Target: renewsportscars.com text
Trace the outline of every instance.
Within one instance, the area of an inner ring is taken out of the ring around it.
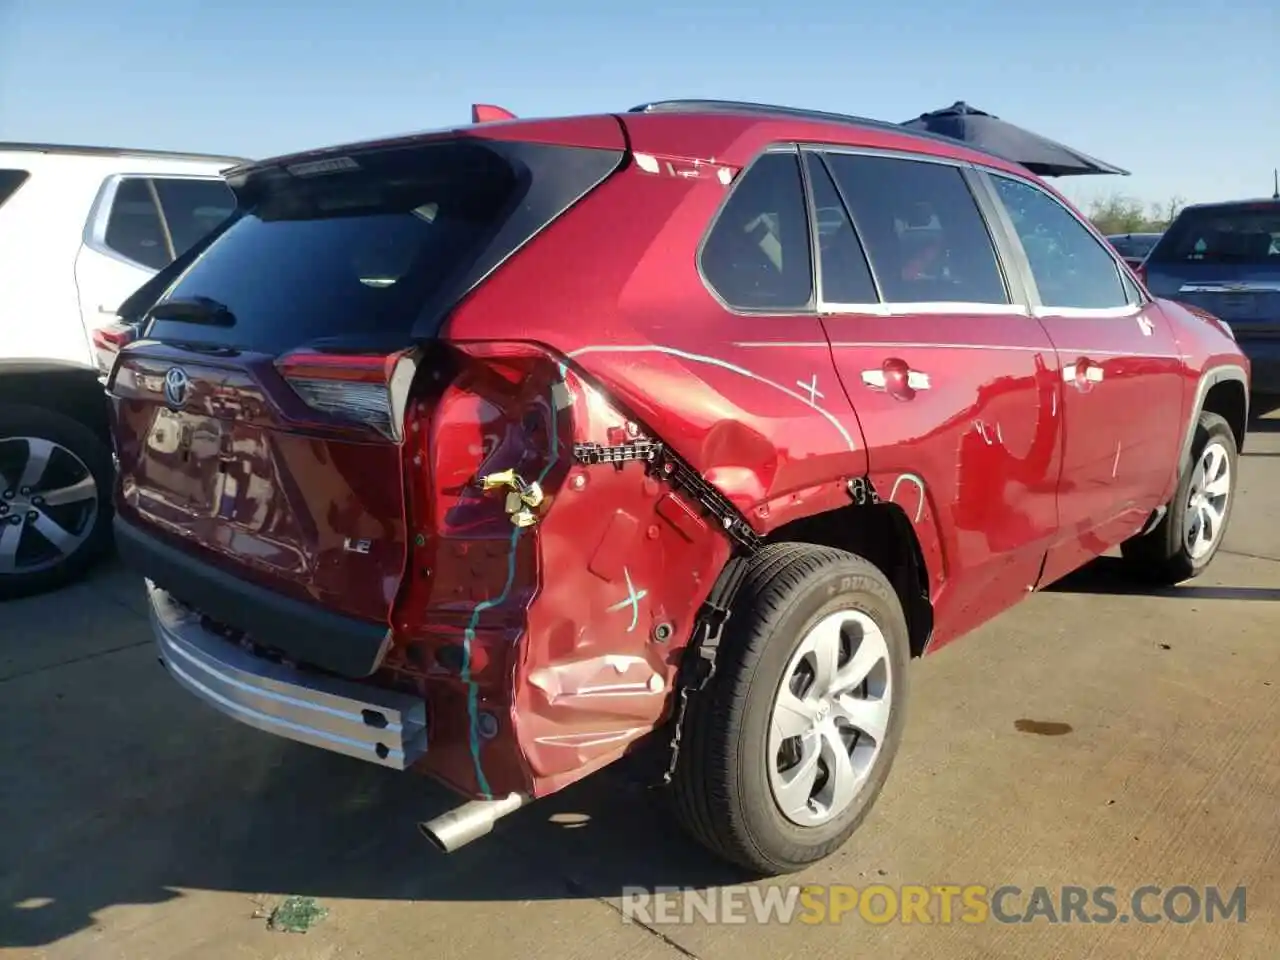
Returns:
[[[836,924],[846,922],[924,924],[1040,923],[1059,924],[1246,922],[1246,888],[1142,885],[1125,892],[1111,886],[1038,886],[1027,888],[1011,885],[870,885],[863,887],[840,885],[734,886],[706,889],[626,887],[622,892],[621,907],[624,920],[649,925],[705,923],[746,924]]]

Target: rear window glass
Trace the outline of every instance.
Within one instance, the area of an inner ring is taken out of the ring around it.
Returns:
[[[0,169],[0,205],[4,204],[26,180],[29,175],[27,171],[15,169]]]
[[[797,154],[777,152],[761,155],[744,173],[730,195],[706,239],[700,261],[705,278],[727,304],[738,309],[782,312],[807,309],[812,299],[813,283],[809,225]]]
[[[1152,251],[1151,259],[1156,262],[1194,262],[1280,265],[1280,203],[1208,208],[1185,211],[1171,226],[1158,246]]]
[[[507,162],[478,143],[450,142],[351,155],[324,167],[314,164],[263,173],[243,191],[244,208],[236,219],[176,281],[161,301],[207,298],[225,307],[235,322],[219,325],[170,320],[153,321],[150,337],[276,353],[326,339],[375,344],[406,339],[427,298],[449,277],[467,265],[475,249],[500,221],[519,188],[520,179]]]

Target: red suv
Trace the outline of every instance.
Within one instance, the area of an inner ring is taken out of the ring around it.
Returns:
[[[954,143],[874,121],[751,104],[675,101],[600,116],[501,122],[310,152],[243,166],[228,174],[239,212],[125,305],[138,335],[117,353],[109,379],[119,465],[117,540],[125,560],[145,575],[162,662],[197,697],[252,727],[442,781],[471,801],[422,829],[446,851],[488,831],[498,817],[606,766],[647,741],[663,750],[677,810],[693,834],[720,855],[762,874],[789,872],[836,851],[864,818],[886,779],[903,730],[909,659],[936,649],[1116,545],[1147,581],[1170,584],[1199,574],[1219,547],[1231,508],[1248,407],[1249,364],[1220,322],[1150,295],[1085,219],[1025,169]]]

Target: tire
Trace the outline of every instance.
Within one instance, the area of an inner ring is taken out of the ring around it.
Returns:
[[[82,577],[111,546],[111,500],[114,471],[110,448],[89,427],[60,413],[33,406],[0,404],[0,599],[11,599],[48,591]],[[36,476],[36,467],[26,468],[29,461],[41,462],[45,461],[36,483],[24,494],[21,479]],[[60,548],[42,534],[43,529],[52,532],[61,543]]]
[[[1222,544],[1235,500],[1238,460],[1235,437],[1228,423],[1218,414],[1203,412],[1198,419],[1189,456],[1181,469],[1176,491],[1160,523],[1148,533],[1134,537],[1122,544],[1122,555],[1130,572],[1139,580],[1156,586],[1170,586],[1197,577],[1209,566]],[[1203,491],[1207,458],[1214,459],[1213,469],[1226,480],[1225,490],[1213,529],[1211,542],[1202,547],[1200,538],[1192,538],[1192,518],[1199,514],[1202,526],[1206,508],[1215,505],[1216,497],[1198,498]]]
[[[769,544],[755,556],[739,590],[718,651],[716,674],[705,689],[690,694],[682,745],[672,783],[677,816],[692,836],[721,858],[762,877],[793,872],[830,855],[846,842],[869,812],[888,775],[899,746],[904,719],[909,641],[907,624],[899,598],[881,571],[863,558],[839,550],[807,544]],[[848,665],[855,650],[880,650],[872,624],[883,641],[883,654],[862,690],[862,704],[878,703],[873,694],[880,692],[887,715],[879,742],[863,733],[851,754],[864,764],[858,782],[849,802],[820,821],[821,795],[838,784],[827,767],[825,786],[801,815],[816,822],[799,823],[786,813],[776,797],[787,795],[774,777],[792,777],[800,764],[781,774],[776,763],[802,745],[809,756],[815,747],[834,750],[828,724],[843,713],[843,705],[819,716],[818,725],[803,737],[784,740],[775,755],[774,708],[784,677],[803,680],[811,661],[803,651],[812,641],[811,629],[835,616],[847,619],[853,636],[862,635],[856,647],[845,630],[837,633],[838,665]]]

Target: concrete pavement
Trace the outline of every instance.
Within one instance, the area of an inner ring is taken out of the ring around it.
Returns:
[[[137,579],[116,567],[66,591],[4,606],[0,620],[0,945],[25,958],[433,958],[717,958],[977,957],[1273,958],[1280,943],[1280,572],[1280,418],[1262,422],[1241,462],[1242,489],[1225,550],[1206,577],[1163,595],[1125,594],[1101,567],[1035,598],[915,667],[907,738],[885,794],[847,849],[797,879],[807,883],[1115,886],[1122,898],[1141,884],[1247,887],[1247,923],[871,925],[853,914],[837,925],[692,924],[648,927],[623,922],[621,893],[628,886],[708,886],[734,879],[673,831],[654,798],[605,774],[512,816],[490,837],[445,858],[416,837],[413,822],[446,808],[451,799],[427,783],[271,738],[216,715],[177,688],[154,662]],[[314,896],[330,915],[305,935],[270,932],[261,915],[288,895]]]

